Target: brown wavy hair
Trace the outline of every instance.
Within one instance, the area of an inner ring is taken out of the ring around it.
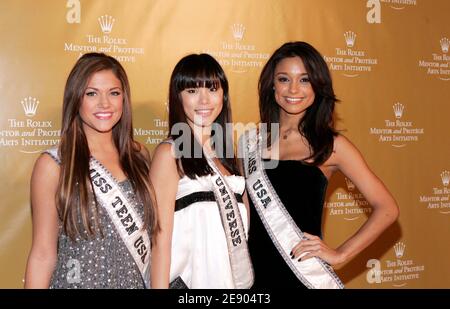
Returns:
[[[115,59],[102,53],[87,53],[78,60],[68,76],[64,92],[60,146],[58,150],[61,163],[59,181],[56,198],[58,213],[63,225],[64,232],[73,240],[77,235],[82,236],[81,230],[85,230],[90,237],[99,232],[103,235],[98,217],[98,203],[93,190],[93,185],[89,176],[89,161],[91,156],[86,137],[82,126],[82,122],[79,112],[90,77],[97,72],[110,69],[121,82],[124,96],[121,120],[112,128],[113,141],[119,153],[119,159],[122,170],[130,181],[137,196],[144,206],[144,227],[152,233],[158,230],[154,193],[149,177],[150,163],[141,152],[141,146],[133,138],[133,133],[130,88],[126,72],[120,63]]]

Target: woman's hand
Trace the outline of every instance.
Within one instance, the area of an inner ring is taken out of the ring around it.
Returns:
[[[303,261],[309,259],[313,257],[319,257],[330,265],[334,265],[342,263],[346,260],[343,254],[325,244],[320,237],[306,233],[303,234],[306,238],[301,241],[292,249],[291,254],[291,259],[298,259],[298,261]]]

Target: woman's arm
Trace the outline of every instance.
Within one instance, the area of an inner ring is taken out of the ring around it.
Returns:
[[[343,263],[348,261],[368,246],[389,226],[397,219],[399,212],[396,202],[391,194],[387,189],[379,178],[370,170],[361,154],[358,150],[348,139],[343,136],[337,136],[335,140],[334,152],[332,156],[329,160],[334,169],[339,170],[353,182],[371,206],[373,210],[368,220],[363,224],[359,230],[336,249],[329,248],[319,237],[305,233],[308,239],[301,242],[294,248],[295,256],[298,257],[304,252],[310,252],[302,258],[302,260],[315,256],[320,257],[332,265]]]
[[[48,288],[57,259],[58,221],[57,209],[55,204],[57,187],[59,179],[59,167],[55,161],[47,154],[43,154],[37,160],[34,167],[31,180],[31,197],[32,215],[33,233],[31,250],[28,258],[25,277],[25,288]]]
[[[178,188],[179,177],[175,159],[171,150],[171,144],[165,143],[161,143],[156,149],[154,154],[150,171],[150,178],[156,194],[158,218],[159,222],[160,230],[153,238],[151,262],[151,288],[168,288],[169,283],[171,256],[171,246],[173,226],[176,195]]]
[[[342,262],[348,261],[368,246],[388,227],[398,218],[399,210],[395,200],[391,194],[380,179],[370,170],[358,149],[347,139],[343,135],[336,138],[336,155],[337,166],[340,171],[353,182],[371,206],[373,210],[369,218],[358,231],[341,245],[336,249],[342,257]]]

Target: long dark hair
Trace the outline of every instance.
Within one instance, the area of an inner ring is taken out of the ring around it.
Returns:
[[[176,65],[171,75],[169,89],[169,137],[175,140],[181,136],[175,132],[172,132],[172,128],[178,123],[187,123],[187,119],[183,107],[181,93],[186,88],[214,87],[223,89],[223,107],[220,113],[214,122],[212,127],[220,126],[224,133],[217,136],[222,140],[215,140],[216,145],[222,145],[224,149],[233,149],[232,132],[228,132],[228,128],[227,123],[232,123],[231,114],[231,108],[229,96],[228,81],[222,68],[218,62],[211,56],[207,54],[191,54],[182,58]],[[202,150],[201,157],[195,157],[194,150],[200,147],[198,141],[194,138],[192,130],[190,130],[190,155],[182,157],[178,159],[178,171],[180,175],[185,175],[193,179],[197,176],[204,176],[214,173],[208,164]],[[239,174],[234,153],[231,157],[224,155],[218,156],[224,167],[233,174]],[[212,139],[216,138],[213,134]]]
[[[98,204],[93,190],[93,186],[89,176],[89,168],[90,152],[79,112],[90,77],[97,72],[105,70],[111,70],[121,83],[123,91],[123,102],[122,115],[119,121],[113,128],[112,132],[114,144],[118,151],[120,164],[125,174],[130,181],[138,197],[144,205],[144,226],[152,233],[158,229],[155,206],[153,188],[149,180],[150,163],[141,153],[140,145],[133,140],[133,132],[129,83],[125,70],[116,59],[101,53],[89,53],[84,55],[78,60],[68,76],[64,92],[61,137],[59,148],[59,156],[61,161],[59,182],[56,201],[59,215],[63,224],[64,231],[72,240],[79,234],[82,227],[89,236],[95,235],[96,231],[101,230],[98,218]],[[93,200],[95,207],[91,207]]]
[[[338,101],[333,90],[331,75],[327,65],[322,56],[314,47],[305,42],[290,42],[284,44],[274,52],[264,67],[260,76],[258,87],[260,115],[262,123],[279,123],[280,108],[275,100],[274,93],[274,75],[276,66],[281,60],[291,57],[299,57],[303,62],[315,94],[315,99],[312,105],[306,110],[305,114],[298,124],[298,130],[308,141],[311,152],[311,155],[305,160],[312,159],[314,165],[320,165],[326,161],[332,153],[334,142],[334,136],[338,135],[334,127],[333,115],[335,104]],[[268,125],[268,132],[270,135],[270,125]]]

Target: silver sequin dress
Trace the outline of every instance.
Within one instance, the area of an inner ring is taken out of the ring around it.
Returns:
[[[144,282],[137,266],[107,213],[99,205],[99,222],[103,232],[103,238],[98,232],[96,236],[85,239],[78,236],[74,242],[64,233],[60,222],[58,242],[57,261],[56,266],[51,279],[50,288],[57,289],[67,289],[72,288],[91,289],[141,289],[145,288]],[[135,200],[135,194],[129,180],[117,183],[127,197],[131,200]],[[134,203],[137,207],[136,211],[143,219],[143,207],[142,203]]]
[[[77,288],[88,289],[93,288],[122,289],[145,288],[144,283],[138,268],[122,239],[117,232],[113,223],[106,212],[99,206],[99,217],[104,237],[97,235],[88,239],[77,237],[74,243],[66,234],[65,236],[61,225],[58,241],[58,257],[56,267],[51,280],[50,288],[58,289]],[[129,180],[127,180],[118,184],[129,198],[134,198],[134,193]],[[141,204],[137,211],[142,218],[143,215],[143,209]]]

